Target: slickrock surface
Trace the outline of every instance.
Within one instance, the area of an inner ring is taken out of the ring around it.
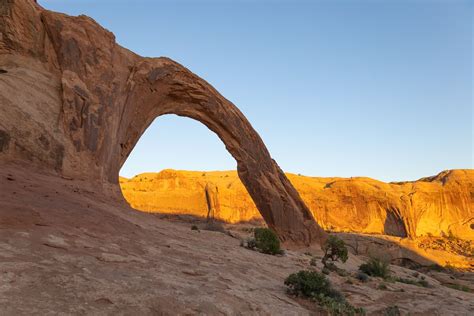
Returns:
[[[283,281],[289,274],[302,269],[311,269],[309,256],[303,253],[310,250],[318,259],[322,254],[320,249],[289,251],[282,257],[264,255],[239,246],[239,240],[226,234],[210,231],[193,231],[190,224],[162,221],[155,215],[133,211],[97,192],[86,182],[58,178],[53,175],[5,165],[0,170],[0,315],[47,315],[63,314],[86,315],[237,315],[318,315],[318,307],[300,303],[286,295]],[[434,272],[417,272],[396,266],[390,266],[393,273],[398,276],[415,280],[423,278],[430,284],[429,288],[396,282],[388,283],[374,277],[365,284],[354,278],[357,268],[366,258],[352,254],[348,262],[341,266],[352,275],[343,277],[331,272],[329,277],[336,288],[341,290],[352,304],[365,307],[369,315],[380,315],[387,306],[398,305],[403,314],[422,315],[472,315],[474,311],[474,294],[447,288],[448,284],[461,284],[474,289],[473,274],[465,273],[456,275]],[[388,289],[379,288],[383,282]],[[321,270],[320,262],[315,269]]]
[[[309,210],[285,175],[270,155],[262,140],[241,112],[206,82],[179,64],[167,58],[147,58],[141,57],[116,44],[114,35],[86,16],[72,17],[44,10],[33,0],[2,0],[0,7],[0,163],[8,161],[24,161],[43,169],[53,170],[63,176],[86,181],[105,192],[119,196],[118,171],[144,131],[156,117],[166,114],[175,114],[192,118],[201,122],[218,135],[237,162],[239,176],[268,225],[278,232],[280,238],[288,243],[303,245],[324,240],[326,234],[317,224]]]
[[[432,177],[424,178],[414,182],[386,183],[368,178],[318,178],[286,174],[323,228],[335,231],[383,234],[401,237],[442,236],[452,236],[466,240],[474,241],[474,170],[449,170]],[[203,172],[165,170],[159,173],[145,173],[130,179],[120,178],[120,184],[125,198],[136,209],[145,211],[178,214],[188,214],[203,217],[212,209],[215,218],[231,223],[244,222],[261,219],[260,215],[236,173],[231,171]],[[206,189],[213,197],[213,206],[209,207],[206,197]]]

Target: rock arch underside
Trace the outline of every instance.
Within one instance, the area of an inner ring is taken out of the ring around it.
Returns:
[[[86,16],[73,17],[45,10],[31,0],[8,0],[0,2],[0,68],[12,81],[12,105],[0,108],[0,161],[26,161],[44,170],[51,170],[62,176],[90,182],[91,186],[100,187],[112,195],[121,196],[118,184],[118,172],[142,134],[155,118],[165,114],[175,114],[191,118],[201,122],[218,135],[237,162],[238,174],[267,224],[277,232],[282,240],[291,244],[309,244],[320,241],[325,235],[292,185],[269,153],[262,140],[242,113],[209,84],[184,67],[168,58],[147,58],[139,56],[117,44],[114,35]],[[41,84],[49,86],[49,90],[33,91]]]

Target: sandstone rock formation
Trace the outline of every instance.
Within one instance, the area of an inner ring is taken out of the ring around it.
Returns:
[[[422,236],[452,236],[467,240],[474,241],[474,170],[453,170],[442,172],[436,176],[425,178],[412,182],[386,183],[368,178],[319,178],[300,176],[292,174],[287,175],[321,226],[328,230],[344,232],[372,233],[414,238]],[[148,173],[139,175],[131,179],[121,178],[120,183],[125,197],[132,207],[145,211],[178,214],[187,214],[205,217],[208,211],[205,195],[205,188],[210,185],[217,187],[215,198],[218,202],[219,208],[215,213],[215,217],[230,223],[246,222],[261,219],[260,215],[235,172],[230,171],[212,172],[198,172],[166,170],[159,173]]]
[[[283,242],[308,244],[324,237],[324,231],[318,226],[311,213],[287,178],[270,155],[262,140],[241,112],[206,82],[179,64],[167,58],[143,58],[117,45],[113,35],[86,16],[72,17],[44,10],[32,0],[5,0],[0,3],[0,98],[0,162],[25,162],[45,171],[54,171],[61,176],[86,181],[93,187],[119,196],[118,171],[143,132],[156,117],[165,114],[175,114],[192,118],[201,122],[218,135],[237,162],[239,176],[268,225],[277,231]]]
[[[319,247],[287,251],[285,256],[271,256],[239,247],[240,241],[230,233],[191,230],[189,224],[164,221],[153,215],[134,211],[120,198],[116,172],[143,126],[139,118],[148,118],[171,100],[170,111],[186,98],[201,98],[200,93],[211,88],[178,65],[166,59],[143,59],[113,44],[113,36],[85,17],[72,18],[44,11],[31,0],[1,0],[0,5],[0,315],[167,315],[186,314],[223,315],[231,314],[260,315],[313,315],[321,310],[314,304],[308,305],[287,295],[283,283],[288,275],[302,269],[322,269],[311,265],[307,250],[320,259],[323,253]],[[342,267],[348,276],[332,273],[327,277],[351,304],[365,308],[368,315],[381,315],[389,306],[398,305],[402,314],[445,315],[470,315],[474,313],[474,294],[448,287],[464,286],[474,290],[474,275],[467,273],[454,275],[441,272],[415,271],[392,265],[393,276],[428,281],[429,288],[398,282],[384,284],[376,277],[364,283],[356,278],[357,268],[366,258],[351,253],[349,260]],[[318,228],[313,220],[304,223],[304,207],[292,210],[301,200],[274,162],[268,162],[267,168],[256,176],[256,195],[271,189],[270,197],[287,199],[268,206],[263,216],[276,214],[281,217],[270,220],[287,240],[312,240]],[[163,85],[154,86],[148,82],[146,67],[157,67],[160,62],[178,68],[178,74],[165,75]],[[223,126],[216,127],[230,143],[228,147],[243,155],[238,146],[246,148],[250,129],[243,139],[230,137],[236,130]],[[220,189],[209,184],[207,210],[217,214],[226,206],[221,204]],[[135,89],[144,89],[143,95],[157,94],[156,108],[145,104],[133,106]],[[291,225],[297,225],[299,235],[285,235],[279,224],[287,216],[296,216]],[[209,125],[217,124],[210,113],[191,110]],[[210,100],[228,104],[214,90]],[[245,127],[249,127],[247,121],[239,122],[241,115],[235,113],[232,117]],[[281,205],[289,206],[290,212],[277,213]],[[396,247],[389,239],[382,250]],[[246,167],[248,157],[243,157],[240,168]],[[218,104],[214,110],[227,112]],[[256,158],[269,157],[266,151]],[[365,239],[363,247],[373,243]],[[121,103],[122,96],[130,97]],[[175,79],[184,83],[173,83]]]

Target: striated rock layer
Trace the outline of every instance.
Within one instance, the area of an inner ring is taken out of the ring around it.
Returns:
[[[452,170],[442,172],[438,175],[411,182],[386,183],[368,178],[317,178],[287,174],[289,178],[321,226],[329,230],[339,231],[383,234],[401,237],[438,236],[453,236],[468,240],[474,240],[474,170]],[[145,173],[130,179],[121,178],[120,182],[124,196],[131,206],[143,211],[179,214],[188,214],[205,217],[212,212],[215,218],[232,223],[244,222],[261,219],[258,210],[234,171],[198,172],[165,170],[159,173]],[[206,196],[211,194],[214,202],[210,205]]]
[[[167,58],[143,58],[116,44],[114,35],[86,16],[72,17],[44,10],[32,0],[2,0],[0,6],[0,163],[25,162],[41,170],[52,171],[64,177],[87,181],[94,190],[103,190],[119,197],[118,172],[143,132],[156,117],[166,114],[175,114],[192,118],[201,122],[218,135],[237,162],[239,176],[265,221],[277,232],[282,240],[290,243],[309,244],[324,237],[325,233],[317,224],[309,210],[285,175],[271,157],[262,140],[241,112],[206,82],[179,64]]]

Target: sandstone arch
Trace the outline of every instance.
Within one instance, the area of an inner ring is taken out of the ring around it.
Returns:
[[[324,238],[324,232],[318,225],[295,189],[270,155],[262,140],[238,108],[222,96],[209,84],[179,64],[167,58],[143,58],[117,45],[113,34],[102,28],[90,18],[84,16],[72,17],[44,10],[32,0],[9,0],[0,4],[3,19],[0,28],[4,35],[1,39],[0,52],[12,67],[23,67],[49,77],[52,82],[57,82],[56,95],[51,97],[57,104],[47,109],[52,120],[46,124],[42,115],[31,118],[39,121],[23,123],[36,128],[46,146],[39,146],[33,142],[26,144],[29,154],[27,159],[67,176],[106,186],[110,184],[118,192],[118,172],[141,135],[153,120],[161,115],[172,114],[189,117],[202,123],[218,135],[237,162],[238,174],[268,225],[276,230],[282,240],[289,243],[308,244]],[[5,121],[6,131],[18,144],[25,141],[20,134],[15,135],[15,128]],[[26,159],[20,152],[9,151],[3,154],[12,159]]]
[[[143,115],[123,115],[119,134],[121,166],[145,129],[156,117],[166,114],[174,114],[191,118],[201,122],[218,135],[237,162],[238,174],[268,225],[276,230],[283,240],[296,242],[301,241],[309,242],[321,236],[310,211],[302,201],[296,191],[270,155],[261,139],[241,112],[207,83],[176,63],[168,59],[160,58],[141,63],[134,69],[133,80],[142,84],[132,84],[128,86],[126,109],[129,113],[139,112]],[[117,174],[119,170],[111,170],[112,174]],[[159,96],[153,91],[160,91]]]

